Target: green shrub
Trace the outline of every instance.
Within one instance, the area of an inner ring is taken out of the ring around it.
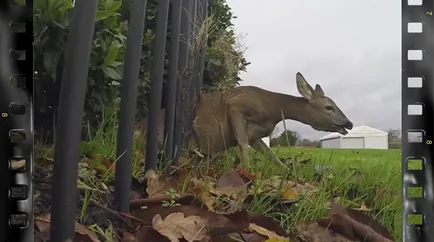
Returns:
[[[67,43],[68,31],[73,9],[72,0],[34,0],[34,33],[35,69],[37,73],[34,86],[35,90],[34,96],[35,104],[35,129],[38,140],[52,140],[53,125],[57,110],[65,51]],[[116,105],[120,99],[119,87],[121,83],[124,54],[129,15],[128,0],[99,0],[90,64],[83,122],[86,132],[95,132],[96,126],[102,118],[104,107]],[[210,89],[216,86],[237,86],[239,71],[243,71],[248,64],[242,56],[242,52],[236,45],[237,39],[231,27],[232,14],[225,0],[212,1],[209,7],[209,15],[215,18],[216,26],[208,35],[208,49],[206,57],[204,80],[204,88]],[[152,57],[152,46],[155,35],[155,18],[157,10],[156,0],[148,1],[139,78],[138,113],[138,120],[146,114],[147,98],[149,91],[150,72]],[[170,41],[170,30],[171,24],[169,19],[167,40]],[[215,48],[227,48],[226,52]]]

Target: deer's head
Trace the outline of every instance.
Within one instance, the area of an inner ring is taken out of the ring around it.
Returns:
[[[308,101],[309,109],[309,119],[308,124],[317,130],[321,131],[334,132],[338,132],[344,135],[348,133],[347,129],[351,130],[353,127],[352,123],[340,109],[333,100],[326,96],[320,85],[316,84],[315,89],[313,89],[309,83],[304,78],[301,73],[297,73],[296,77],[297,87],[300,94]]]

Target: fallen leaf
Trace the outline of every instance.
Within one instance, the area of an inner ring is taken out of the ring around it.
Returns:
[[[203,202],[198,198],[193,195],[189,194],[181,194],[177,197],[173,199],[169,196],[159,197],[147,198],[143,198],[132,200],[130,202],[130,210],[134,210],[138,209],[142,207],[146,207],[149,209],[153,207],[160,207],[163,202],[164,201],[168,201],[173,200],[174,202],[183,206],[195,206],[199,208],[203,208],[208,209],[208,208],[204,202]]]
[[[322,218],[317,220],[317,223],[322,226],[328,228],[349,238],[353,240],[359,239],[368,242],[392,242],[393,238],[391,234],[379,223],[368,215],[353,209],[344,208],[334,202],[331,205],[330,213],[330,217]]]
[[[235,199],[244,199],[247,195],[247,189],[246,185],[244,181],[236,171],[232,171],[227,173],[226,173],[221,177],[216,185],[216,189],[210,189],[210,192],[218,196],[223,196],[225,195],[229,197],[233,197]]]
[[[83,225],[76,222],[75,224],[75,228],[76,234],[74,240],[75,241],[85,241],[100,242],[96,234],[90,231]]]
[[[191,189],[194,195],[195,195],[202,201],[203,201],[210,211],[214,211],[214,209],[215,197],[210,192],[211,188],[212,190],[214,185],[212,182],[206,182],[201,179],[193,178],[192,177],[193,188]]]
[[[183,238],[190,242],[196,240],[201,240],[206,237],[207,229],[206,230],[207,221],[198,216],[191,216],[185,217],[183,213],[178,212],[170,214],[163,220],[160,214],[155,215],[152,221],[152,225],[154,229],[162,235],[168,238],[172,242],[179,242],[179,239]]]
[[[248,183],[254,180],[262,178],[261,177],[261,172],[256,173],[250,172],[239,166],[236,169],[236,171],[240,177],[244,180],[245,183]]]
[[[355,208],[354,210],[368,212],[373,210],[368,208],[367,207],[364,203],[363,201],[359,208]]]
[[[275,232],[278,235],[282,237],[289,237],[289,235],[287,232],[274,218],[266,216],[262,214],[258,213],[253,213],[249,214],[250,218],[250,222],[267,229],[267,230]]]
[[[51,214],[47,213],[38,216],[34,218],[35,222],[36,228],[39,233],[38,236],[43,239],[47,240],[48,239],[49,241],[50,232],[50,228],[51,220],[50,215]],[[76,222],[75,225],[75,236],[73,241],[90,242],[100,242],[96,234],[90,231],[83,225]]]
[[[291,201],[296,200],[298,196],[297,191],[296,189],[292,188],[288,188],[286,189],[285,189],[282,195],[282,197],[284,200]]]
[[[254,231],[259,234],[263,235],[269,238],[269,239],[273,238],[280,239],[277,241],[286,241],[290,240],[288,238],[284,238],[278,235],[274,232],[266,229],[253,223],[250,223],[249,228],[249,230]]]
[[[155,207],[148,209],[144,209],[136,210],[132,212],[133,216],[134,216],[142,221],[144,226],[152,226],[152,220],[157,214],[161,216],[162,219],[164,219],[170,214],[180,212],[186,217],[193,216],[198,216],[207,221],[207,226],[206,226],[208,234],[211,238],[222,236],[235,232],[239,232],[244,230],[248,228],[249,224],[249,216],[246,210],[237,211],[237,212],[229,214],[220,214],[196,207],[192,206],[177,206],[173,207]]]
[[[170,240],[166,237],[162,235],[150,226],[141,226],[143,227],[139,227],[135,233],[134,238],[134,242],[170,242]],[[131,241],[127,241],[125,242],[129,242]]]
[[[215,239],[212,239],[212,242],[238,242],[242,241],[253,242],[264,242],[267,238],[267,237],[254,232],[253,233],[249,233],[244,231],[237,233],[232,233],[228,235],[223,237],[219,237]]]
[[[297,233],[296,235],[297,241],[304,242],[326,242],[330,241],[337,242],[352,242],[354,241],[350,240],[342,235],[339,234],[327,229],[327,228],[320,226],[318,223],[314,222],[307,222],[305,223],[296,225],[296,229]]]
[[[162,197],[166,196],[166,192],[171,188],[176,189],[177,187],[177,181],[172,177],[168,177],[167,174],[163,174],[157,175],[155,171],[151,170],[148,170],[145,174],[144,178],[147,182],[147,186],[146,191],[148,195],[150,198],[155,197]]]
[[[124,231],[122,235],[122,241],[120,242],[136,242],[135,236],[132,234],[126,231]]]
[[[272,237],[274,238],[270,238],[264,241],[265,242],[289,242],[289,239],[287,239]]]

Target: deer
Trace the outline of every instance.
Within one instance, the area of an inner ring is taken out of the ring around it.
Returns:
[[[345,135],[353,128],[353,124],[346,116],[332,99],[326,96],[320,85],[316,84],[315,89],[308,83],[301,73],[297,71],[296,76],[297,89],[301,97],[270,91],[254,86],[238,86],[223,92],[215,91],[208,93],[199,94],[193,113],[193,142],[192,147],[197,149],[203,154],[209,157],[214,157],[222,151],[238,146],[241,151],[240,159],[242,163],[249,163],[249,146],[265,156],[269,160],[286,167],[261,138],[270,136],[279,121],[290,119],[309,125],[314,129],[319,131],[336,132]],[[163,140],[164,118],[163,108],[161,112],[160,139],[160,144]],[[147,119],[138,124],[142,131],[146,132]]]

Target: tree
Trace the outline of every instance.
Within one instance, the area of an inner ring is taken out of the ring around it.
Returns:
[[[320,141],[312,140],[305,138],[304,139],[300,139],[297,143],[297,145],[302,146],[311,146],[320,147]]]
[[[400,149],[401,147],[402,133],[400,129],[389,129],[388,132],[388,137],[389,149]]]
[[[120,96],[120,86],[122,82],[122,71],[126,37],[128,26],[130,0],[99,0],[95,24],[95,30],[89,69],[83,124],[90,125],[89,130],[95,132],[104,115],[111,116],[107,112],[107,107],[117,106]],[[39,75],[35,76],[34,89],[34,100],[36,104],[34,109],[35,123],[35,132],[40,135],[40,139],[51,139],[47,134],[52,133],[56,117],[64,58],[70,19],[73,8],[71,0],[60,0],[54,1],[34,0],[34,36],[35,70]],[[204,89],[221,89],[238,85],[240,71],[244,71],[249,63],[243,58],[243,53],[237,46],[237,40],[232,27],[232,12],[225,0],[210,1],[208,9],[208,18],[212,17],[213,27],[209,29],[208,48],[205,61]],[[147,113],[147,97],[149,93],[150,73],[152,58],[152,50],[156,29],[157,0],[150,0],[147,7],[139,79],[138,102],[138,120]],[[171,22],[169,18],[168,27],[168,41],[170,41]],[[166,75],[168,61],[166,60]],[[165,88],[163,85],[163,96]],[[165,47],[169,48],[170,44]]]
[[[402,133],[401,135],[401,130],[399,129],[389,129],[388,132],[388,138],[389,142],[399,142],[401,141]]]
[[[295,131],[285,130],[279,137],[271,139],[270,144],[270,146],[294,146],[300,138],[300,135]]]

